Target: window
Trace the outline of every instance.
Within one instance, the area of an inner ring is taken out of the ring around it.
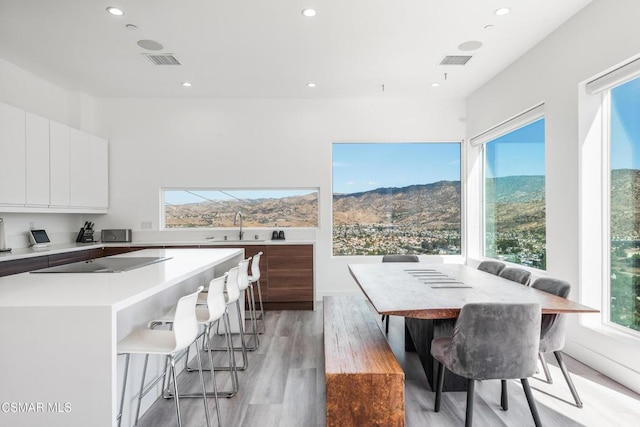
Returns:
[[[609,320],[613,323],[640,332],[640,146],[640,78],[636,78],[610,89],[610,96],[604,96],[609,111],[608,130],[610,144],[609,187],[610,271]]]
[[[436,254],[461,254],[461,249],[461,150],[460,143],[333,143],[333,255]]]
[[[508,131],[497,136],[493,135],[484,144],[484,256],[544,270],[546,269],[546,228],[545,205],[545,119],[540,117],[541,109],[531,114],[533,121],[520,116],[517,127],[512,123],[504,123]]]
[[[243,226],[248,227],[264,228],[281,227],[318,227],[318,189],[246,189],[242,190],[232,189],[163,189],[164,228],[176,229],[195,228],[215,228],[234,227],[234,220],[237,212],[241,212],[243,217]]]

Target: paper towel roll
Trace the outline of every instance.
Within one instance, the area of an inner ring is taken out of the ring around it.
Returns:
[[[0,218],[0,251],[6,251],[7,248],[6,245],[5,226],[2,218]]]

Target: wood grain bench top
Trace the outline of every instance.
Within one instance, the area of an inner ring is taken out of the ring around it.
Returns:
[[[324,298],[324,335],[325,357],[325,371],[327,375],[334,374],[362,373],[375,374],[404,374],[387,341],[375,320],[366,300],[356,297],[338,297],[333,296]]]

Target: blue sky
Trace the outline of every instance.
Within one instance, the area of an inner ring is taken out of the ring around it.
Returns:
[[[371,190],[382,187],[401,187],[417,184],[425,184],[443,180],[460,181],[460,143],[333,143],[333,193],[351,193]]]
[[[545,175],[545,151],[544,147],[545,137],[545,119],[540,119],[536,121],[489,142],[486,146],[486,154],[487,168],[484,175],[488,178],[523,175],[524,176]]]
[[[611,163],[612,169],[640,169],[640,78],[637,78],[611,90],[611,104],[612,108],[611,123]]]

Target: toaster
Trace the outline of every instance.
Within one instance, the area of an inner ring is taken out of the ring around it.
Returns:
[[[101,232],[101,241],[105,243],[114,242],[132,242],[132,229],[103,229]]]

